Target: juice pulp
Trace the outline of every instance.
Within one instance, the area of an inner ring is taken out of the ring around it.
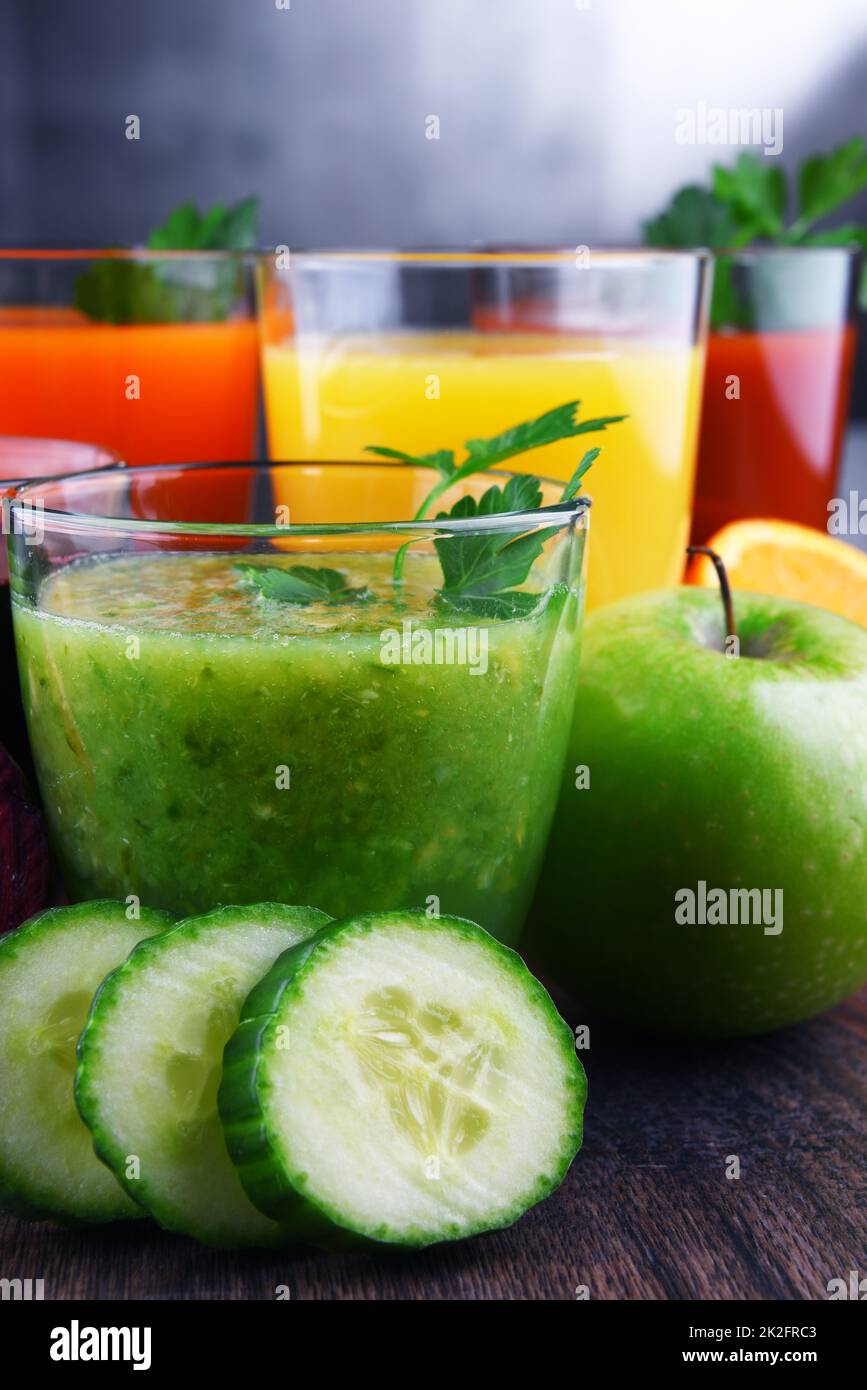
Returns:
[[[130,464],[251,459],[254,453],[257,408],[258,358],[256,324],[247,320],[206,323],[116,324],[93,322],[72,308],[39,307],[0,308],[0,433],[86,441],[109,447]],[[128,377],[139,377],[139,399],[128,398]]]
[[[310,562],[338,568],[379,596],[366,603],[301,607],[258,598],[233,567],[239,556],[195,553],[129,556],[74,562],[42,585],[38,609],[14,602],[19,668],[40,789],[67,890],[73,898],[128,897],[184,914],[219,904],[270,900],[319,905],[334,916],[414,905],[473,918],[510,943],[516,939],[532,894],[557,796],[578,662],[581,593],[560,583],[541,593],[530,617],[486,623],[487,669],[476,674],[467,663],[385,664],[382,635],[407,619],[421,629],[460,628],[472,621],[456,613],[439,619],[430,602],[441,577],[435,557],[407,555],[402,609],[397,613],[388,578],[394,555],[342,553]],[[298,557],[269,555],[268,564],[288,564]]]
[[[744,517],[777,517],[824,529],[828,518],[827,503],[832,499],[844,427],[854,352],[854,329],[849,326],[792,331],[711,333],[709,341],[701,427],[693,536],[694,543],[703,544],[724,524]],[[740,397],[729,398],[737,388]]]
[[[264,382],[270,449],[273,458],[363,460],[365,444],[387,445],[418,454],[451,447],[460,459],[466,439],[490,435],[572,399],[581,399],[581,417],[628,414],[629,419],[605,431],[552,445],[505,466],[567,480],[586,449],[599,445],[603,453],[588,476],[586,490],[594,502],[587,593],[590,608],[637,591],[680,582],[689,530],[703,352],[697,348],[584,338],[556,332],[457,332],[316,337],[304,334],[294,342],[267,343],[264,348]]]

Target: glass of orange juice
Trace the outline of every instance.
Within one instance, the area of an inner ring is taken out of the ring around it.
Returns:
[[[266,416],[271,457],[301,460],[359,460],[368,444],[423,454],[447,447],[461,459],[464,441],[494,434],[571,400],[580,400],[580,418],[626,414],[629,418],[597,436],[553,444],[517,461],[517,468],[567,480],[587,445],[600,443],[604,451],[588,480],[594,504],[587,597],[590,608],[634,592],[679,582],[689,531],[705,344],[708,261],[702,252],[588,252],[301,253],[259,258],[258,279]]]
[[[0,251],[0,433],[96,442],[133,464],[252,458],[255,452],[258,405],[258,351],[251,257],[245,252]]]

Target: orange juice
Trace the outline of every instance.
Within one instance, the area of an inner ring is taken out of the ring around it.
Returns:
[[[249,319],[191,323],[115,324],[91,321],[72,307],[0,307],[0,434],[54,437],[98,443],[115,451],[130,464],[196,461],[241,460],[252,458],[255,446],[258,365],[256,325]]]
[[[419,454],[450,447],[461,459],[466,438],[488,436],[574,398],[581,401],[580,418],[624,414],[630,418],[604,432],[559,443],[516,459],[513,467],[566,480],[586,449],[599,444],[603,452],[588,476],[586,490],[593,499],[587,602],[591,608],[633,592],[679,583],[689,531],[703,357],[703,348],[539,332],[462,331],[345,335],[300,335],[298,339],[264,344],[264,385],[271,457],[286,459],[363,459],[365,444],[384,445]]]

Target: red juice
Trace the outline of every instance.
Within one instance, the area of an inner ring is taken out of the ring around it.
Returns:
[[[724,524],[745,517],[777,517],[824,529],[834,488],[847,411],[855,344],[855,326],[847,325],[792,330],[712,332],[709,337],[700,434],[697,482],[692,534],[693,543],[703,544]]]

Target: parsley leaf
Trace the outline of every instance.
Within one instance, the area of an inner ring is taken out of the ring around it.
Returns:
[[[163,224],[151,233],[146,244],[149,250],[198,250],[251,249],[256,241],[259,207],[257,198],[249,197],[230,207],[218,202],[202,214],[192,202],[181,204],[170,213]]]
[[[350,588],[345,574],[335,570],[299,565],[287,568],[239,563],[232,567],[241,573],[241,582],[256,587],[263,598],[293,604],[303,605],[319,601],[330,603],[366,602],[375,597],[368,588]]]
[[[802,244],[813,246],[849,246],[857,244],[867,252],[867,227],[862,227],[852,223],[847,223],[835,228],[811,233]]]
[[[452,484],[481,471],[487,471],[520,454],[589,432],[602,430],[627,418],[623,415],[578,421],[576,416],[581,404],[577,399],[557,407],[532,420],[518,424],[489,439],[471,439],[464,444],[467,456],[461,464],[456,466],[453,451],[441,450],[418,456],[382,446],[366,445],[366,452],[397,459],[410,465],[432,467],[441,473],[441,479],[422,504],[414,519],[422,519],[430,506]]]
[[[733,212],[710,191],[696,185],[690,185],[681,189],[674,197],[668,209],[643,224],[644,240],[649,246],[684,248],[703,246],[714,248],[732,245],[736,231],[736,220]]]
[[[505,511],[523,511],[537,509],[542,503],[541,487],[537,478],[527,473],[510,477],[502,489],[497,485],[493,485],[477,500],[470,496],[465,496],[456,503],[449,513],[438,513],[438,519],[447,515],[456,516],[482,516],[499,514]]]
[[[486,596],[525,582],[535,559],[542,553],[544,539],[551,535],[556,528],[547,527],[543,531],[500,533],[495,536],[475,535],[466,537],[454,536],[434,541],[444,574],[443,592],[447,597],[453,593],[463,592],[476,596]]]
[[[383,446],[366,446],[366,451],[385,458],[390,458],[408,465],[434,468],[445,478],[452,478],[456,469],[453,450],[440,450],[430,454],[418,456]]]
[[[738,250],[758,240],[784,246],[867,245],[867,229],[851,224],[831,230],[814,231],[813,227],[867,187],[867,143],[860,135],[827,154],[811,156],[801,165],[798,176],[798,209],[793,221],[788,221],[790,196],[785,170],[773,162],[744,150],[733,167],[712,166],[711,189],[692,184],[677,191],[667,209],[643,225],[646,245],[665,247],[707,246],[717,250]],[[728,325],[744,328],[751,327],[748,307],[736,293],[732,262],[721,256],[716,261],[711,317],[712,328]],[[867,308],[867,269],[865,265],[861,290],[861,306]]]
[[[586,433],[606,429],[609,424],[618,423],[627,417],[622,415],[578,421],[575,417],[581,402],[576,400],[557,407],[530,421],[521,423],[492,438],[469,440],[465,445],[468,457],[452,476],[452,481],[458,481],[474,473],[491,469],[519,454]]]
[[[120,259],[96,261],[75,283],[74,305],[90,319],[115,324],[176,322],[182,318],[181,307],[171,289],[160,281],[153,267],[136,261]]]
[[[601,448],[595,447],[585,453],[582,459],[566,485],[561,495],[561,502],[567,502],[572,500],[578,495],[579,489],[578,485],[601,452]]]
[[[491,595],[478,595],[459,592],[447,593],[440,591],[437,596],[437,606],[444,609],[460,612],[481,619],[493,619],[506,621],[527,616],[537,608],[544,594],[538,592],[516,591],[499,592]]]
[[[434,543],[442,568],[444,582],[437,601],[481,617],[515,617],[531,611],[539,601],[539,594],[515,593],[513,587],[524,583],[536,558],[541,554],[545,540],[555,533],[556,526],[528,532],[525,528],[497,533],[477,532],[465,535],[458,533],[436,539]],[[543,499],[537,478],[527,475],[516,475],[502,489],[496,485],[488,489],[478,501],[470,496],[463,497],[447,512],[438,513],[437,520],[464,519],[536,509]]]
[[[713,194],[735,220],[734,245],[740,245],[759,236],[774,238],[782,232],[788,201],[788,185],[784,169],[772,160],[761,159],[744,151],[733,167],[713,166]]]
[[[74,305],[91,319],[115,324],[220,321],[227,317],[242,288],[242,271],[235,265],[216,262],[210,266],[195,259],[157,262],[121,258],[96,261],[75,283]],[[148,238],[144,249],[158,252],[170,250],[192,251],[243,250],[255,245],[258,214],[258,199],[248,198],[229,208],[219,202],[203,214],[191,203],[180,204]]]
[[[863,137],[859,136],[826,155],[816,155],[807,159],[801,167],[799,177],[799,213],[792,231],[800,237],[807,227],[834,211],[867,186],[867,146]]]

